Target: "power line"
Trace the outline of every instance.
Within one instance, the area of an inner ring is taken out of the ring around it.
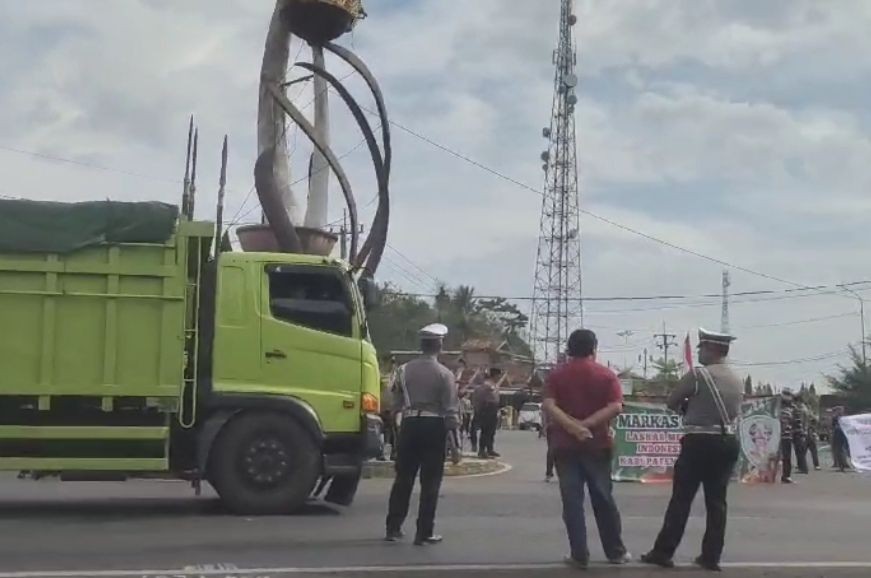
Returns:
[[[398,263],[389,257],[385,257],[384,262],[396,271],[409,282],[418,287],[428,288],[428,284],[424,282],[421,278]],[[406,295],[406,293],[399,292],[400,295]]]
[[[437,287],[441,284],[440,280],[422,268],[416,263],[400,251],[388,243],[387,247],[395,253],[406,262],[424,275],[429,278],[434,282]]]
[[[747,291],[733,294],[733,296],[774,296],[769,298],[737,300],[732,303],[751,303],[775,300],[818,296],[834,294],[840,294],[840,292],[831,289],[842,286],[854,286],[866,284],[871,284],[871,281],[856,281],[852,282],[834,285],[822,285],[797,289]],[[720,294],[682,295],[669,295],[633,296],[613,296],[583,297],[584,302],[622,302],[666,300],[720,299]],[[476,295],[473,299],[503,299],[511,301],[532,301],[534,296],[524,296]],[[421,293],[423,294],[409,294],[409,296],[424,298],[435,298],[435,294]],[[695,303],[691,305],[719,305],[719,303],[713,302]],[[862,291],[869,291],[871,287],[858,289]],[[815,291],[812,293],[800,293],[800,292]]]
[[[753,325],[738,327],[742,330],[766,328],[782,327],[816,322],[849,317],[855,317],[857,313],[849,312],[848,313],[805,319],[791,321],[776,323]]]
[[[579,208],[579,212],[614,227],[678,251],[742,272],[800,288],[808,288],[806,284],[799,283],[766,273],[731,263],[722,259],[710,256],[688,248],[684,247],[608,218],[583,208]],[[391,119],[390,124],[402,131],[432,146],[490,174],[540,196],[544,196],[543,191],[507,175],[449,147],[441,144]],[[374,115],[378,113],[362,106],[368,112]]]
[[[818,356],[801,358],[788,360],[759,362],[743,362],[731,361],[732,365],[743,367],[770,366],[778,366],[799,364],[825,361],[846,355],[848,352],[844,350],[840,350]]]
[[[114,168],[94,163],[70,159],[48,154],[12,147],[4,145],[0,145],[0,150],[44,160],[68,164],[77,166],[93,170],[118,174],[154,181],[180,185],[182,182],[178,180],[155,176],[128,170]]]

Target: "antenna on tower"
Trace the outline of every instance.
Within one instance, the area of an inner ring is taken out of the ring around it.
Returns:
[[[575,122],[574,113],[578,98],[575,91],[578,84],[576,52],[572,29],[577,22],[577,16],[573,13],[572,0],[561,0],[561,9],[558,46],[553,55],[555,70],[552,112],[550,126],[543,129],[542,134],[547,141],[547,148],[541,155],[545,177],[545,184],[541,213],[530,328],[536,363],[555,364],[564,348],[570,332],[584,325],[584,316],[581,271],[581,239]]]
[[[722,274],[722,302],[721,325],[721,332],[724,334],[729,334],[730,330],[729,305],[729,289],[731,285],[729,270],[724,270]]]

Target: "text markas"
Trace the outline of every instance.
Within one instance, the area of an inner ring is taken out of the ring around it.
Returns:
[[[676,429],[681,429],[681,418],[678,414],[652,413],[630,413],[628,414],[622,414],[618,416],[616,425],[617,429],[661,430]]]

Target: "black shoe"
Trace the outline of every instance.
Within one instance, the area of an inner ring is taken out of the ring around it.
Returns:
[[[795,483],[793,479],[791,478],[782,478],[781,481],[784,484],[793,484]]]
[[[701,568],[711,571],[721,572],[722,570],[721,566],[717,562],[713,562],[705,560],[700,556],[695,559],[694,563]]]
[[[498,458],[502,455],[494,451],[490,451],[487,455],[488,458]]]
[[[488,455],[482,452],[479,452],[477,455],[478,459],[487,459]]]
[[[404,537],[404,533],[400,530],[392,531],[388,530],[385,536],[385,541],[390,542],[395,542],[400,541]]]
[[[674,568],[675,565],[672,559],[664,556],[654,551],[651,551],[641,556],[640,561],[645,564],[654,565],[664,568]]]
[[[414,541],[414,545],[418,546],[427,545],[433,545],[441,543],[443,541],[443,537],[439,535],[432,535],[428,537],[416,537]]]

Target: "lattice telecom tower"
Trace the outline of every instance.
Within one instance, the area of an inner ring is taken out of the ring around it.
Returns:
[[[578,178],[574,110],[578,100],[575,92],[578,82],[576,72],[577,58],[572,29],[577,22],[572,0],[561,0],[561,11],[558,46],[552,56],[556,68],[551,125],[543,130],[543,135],[548,141],[548,149],[541,154],[545,173],[545,187],[542,205],[531,320],[531,336],[537,364],[556,363],[571,331],[583,326],[583,316]]]

